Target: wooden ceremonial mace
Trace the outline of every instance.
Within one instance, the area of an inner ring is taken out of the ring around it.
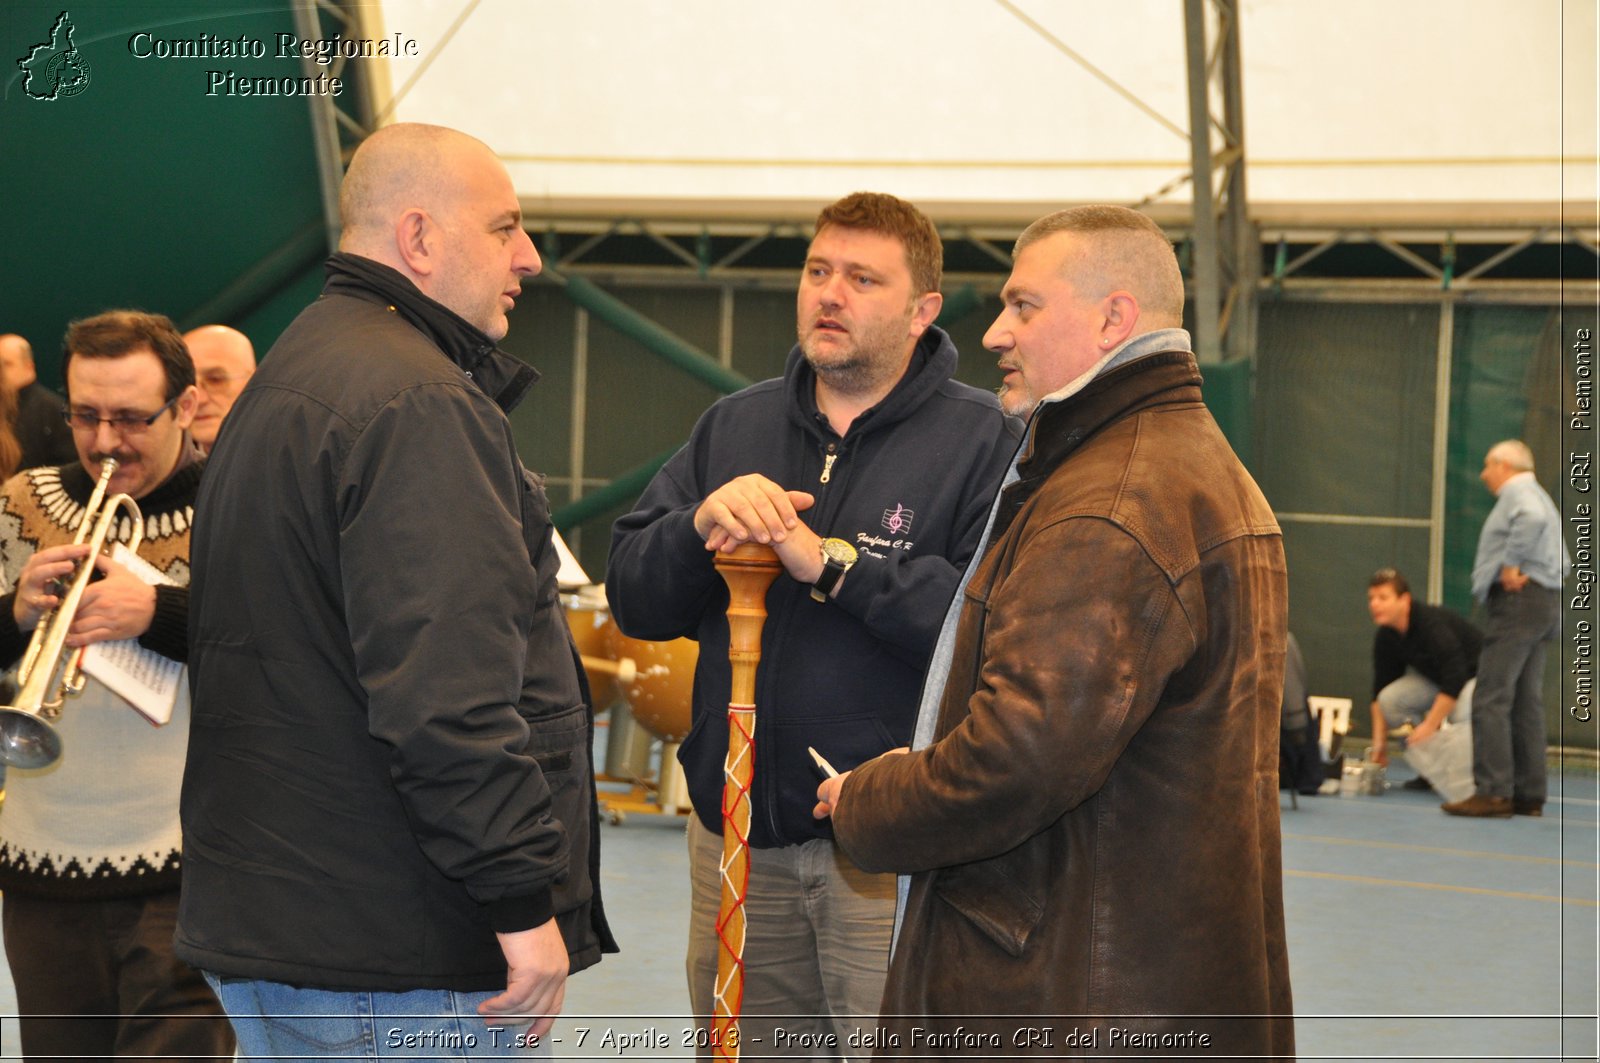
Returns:
[[[739,1060],[739,1024],[744,984],[745,906],[749,873],[748,842],[751,820],[750,792],[753,776],[756,676],[760,658],[762,628],[766,618],[765,595],[783,567],[771,547],[745,542],[729,553],[718,553],[713,563],[729,587],[730,600],[727,612],[730,636],[731,695],[728,712],[729,740],[725,762],[722,806],[723,828],[723,854],[721,864],[721,900],[717,922],[718,963],[714,993],[715,1012],[712,1030],[712,1044],[714,1059]]]

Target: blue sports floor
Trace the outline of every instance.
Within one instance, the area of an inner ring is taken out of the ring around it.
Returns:
[[[1301,796],[1297,810],[1282,797],[1286,910],[1300,1060],[1595,1060],[1597,1056],[1597,884],[1600,880],[1600,796],[1594,771],[1581,767],[1553,774],[1545,817],[1487,821],[1451,817],[1439,812],[1437,795],[1392,788],[1410,776],[1403,765],[1391,769],[1391,790],[1375,797]],[[681,968],[688,908],[687,859],[682,827],[670,818],[630,815],[622,825],[603,827],[603,889],[624,952],[571,980],[562,1030],[566,1058],[620,1058],[615,1050],[590,1055],[596,1037],[679,1033],[687,1000]],[[693,1053],[675,1044],[669,1047],[625,1049],[621,1058],[689,1058]],[[579,1027],[590,1029],[583,1049],[574,1051]],[[1140,1058],[1187,1058],[1142,1052]]]
[[[1397,790],[1373,797],[1303,796],[1295,810],[1283,794],[1285,893],[1300,1060],[1595,1060],[1597,1056],[1597,878],[1600,874],[1600,796],[1592,769],[1571,767],[1552,776],[1552,797],[1541,819],[1477,820],[1446,817],[1432,794]],[[624,951],[570,980],[556,1054],[567,1059],[691,1058],[682,1034],[686,1005],[682,961],[688,907],[687,862],[682,818],[633,813],[622,824],[602,826],[603,884],[607,908]],[[14,989],[0,964],[0,1058],[18,1058]],[[1391,770],[1391,785],[1407,777],[1403,766]],[[1138,1058],[1201,1058],[1142,1052]]]

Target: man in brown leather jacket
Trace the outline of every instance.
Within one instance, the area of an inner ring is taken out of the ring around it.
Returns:
[[[1293,1054],[1292,1010],[1283,918],[1277,783],[1278,732],[1286,634],[1286,572],[1280,533],[1269,507],[1201,402],[1200,375],[1181,324],[1183,282],[1169,242],[1148,218],[1120,207],[1082,207],[1041,218],[1018,239],[1002,312],[984,340],[1000,356],[1006,412],[1033,416],[1022,451],[1002,486],[982,548],[957,593],[925,687],[913,753],[876,759],[820,788],[817,815],[832,814],[838,843],[861,867],[908,874],[878,1033],[878,1054],[972,1053],[1285,1058]]]

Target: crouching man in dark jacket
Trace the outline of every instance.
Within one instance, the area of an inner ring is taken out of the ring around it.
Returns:
[[[182,796],[186,873],[177,934],[178,955],[209,974],[249,1056],[323,1055],[343,1043],[429,1048],[432,1059],[515,1053],[546,1033],[561,1006],[566,976],[615,950],[600,907],[589,700],[556,592],[557,559],[544,492],[521,465],[504,411],[524,396],[537,374],[495,348],[522,282],[540,269],[506,170],[485,144],[439,126],[394,125],[371,136],[354,156],[340,194],[345,228],[322,296],[286,330],[233,408],[197,507],[190,626],[195,717]]]

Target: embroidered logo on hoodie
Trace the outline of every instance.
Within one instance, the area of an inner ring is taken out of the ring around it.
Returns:
[[[902,504],[897,504],[893,509],[885,510],[883,515],[882,526],[893,535],[903,535],[909,533],[914,515],[914,511],[908,509]]]

